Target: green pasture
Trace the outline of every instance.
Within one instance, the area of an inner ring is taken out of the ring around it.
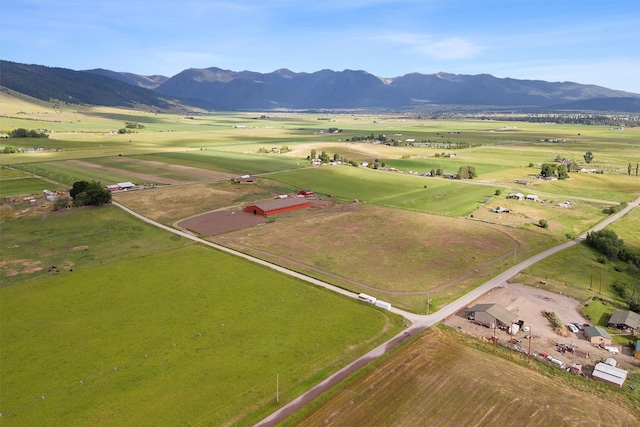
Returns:
[[[83,180],[90,182],[95,180],[105,185],[112,183],[128,181],[137,182],[140,180],[134,176],[116,173],[104,170],[95,169],[76,164],[70,163],[66,161],[53,161],[49,162],[14,165],[17,168],[29,173],[72,186],[74,182]]]
[[[6,179],[0,180],[0,197],[22,195],[41,194],[44,189],[54,191],[63,190],[67,190],[68,188],[40,179],[32,177],[23,177],[25,178],[13,179]]]
[[[108,424],[112,425],[193,424],[221,425],[225,424],[250,425],[309,388],[340,367],[399,331],[400,320],[389,313],[307,284],[258,265],[203,246],[192,245],[184,248],[162,251],[50,277],[0,289],[3,306],[0,316],[3,346],[0,355],[4,372],[0,380],[3,394],[0,410],[5,425],[42,425],[54,421],[61,425]],[[280,403],[276,403],[276,377],[278,377]]]
[[[346,200],[358,200],[386,206],[454,216],[464,216],[469,214],[479,205],[484,203],[485,197],[492,197],[495,191],[493,187],[463,183],[438,177],[427,177],[344,166],[335,166],[278,173],[268,176],[274,180],[278,180],[298,188],[310,188],[318,193],[331,195]]]
[[[623,239],[625,246],[636,251],[640,251],[640,208],[636,208],[623,217],[616,221],[607,228],[609,228],[616,232],[619,238]]]
[[[0,251],[0,280],[3,286],[12,285],[20,282],[51,276],[50,267],[54,266],[61,272],[78,271],[127,259],[133,259],[159,251],[165,251],[184,246],[191,242],[160,230],[150,225],[143,224],[113,205],[97,208],[89,207],[49,214],[45,217],[28,218],[2,223],[2,251]]]
[[[273,155],[250,153],[237,153],[224,151],[204,150],[197,151],[151,154],[137,157],[143,160],[150,160],[199,168],[240,175],[245,174],[261,174],[305,167],[309,164],[305,161],[289,157]]]
[[[0,169],[0,180],[13,179],[18,178],[29,177],[33,176],[30,174],[13,168],[7,167],[3,165]]]

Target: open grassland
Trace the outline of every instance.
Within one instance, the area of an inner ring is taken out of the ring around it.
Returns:
[[[13,166],[26,172],[58,182],[66,184],[71,187],[74,182],[83,180],[88,182],[95,181],[101,182],[105,185],[118,182],[131,181],[138,181],[134,175],[135,174],[127,175],[125,170],[123,173],[117,173],[107,170],[103,170],[76,163],[65,161],[49,161],[51,162],[22,164]]]
[[[116,261],[144,256],[157,251],[165,251],[188,245],[190,241],[142,223],[115,207],[109,206],[98,208],[86,208],[47,214],[38,217],[5,222],[2,226],[2,249],[0,253],[0,282],[5,286],[59,274],[74,274],[79,271]]]
[[[612,285],[616,280],[627,281],[629,273],[616,268],[611,262],[602,263],[603,256],[595,252],[584,244],[580,244],[560,252],[539,262],[525,270],[513,280],[519,282],[538,286],[541,279],[547,284],[544,286],[555,292],[562,292],[584,301],[593,296],[604,298],[616,304],[624,304]],[[610,226],[629,248],[636,250],[640,247],[640,211],[635,209]]]
[[[144,160],[150,160],[193,167],[240,175],[249,174],[261,174],[299,168],[307,166],[307,162],[302,160],[284,156],[272,155],[260,155],[255,152],[249,153],[239,153],[209,150],[196,151],[148,155],[138,157]]]
[[[391,354],[373,362],[309,406],[280,424],[284,426],[351,425],[415,425],[448,426],[509,425],[535,426],[564,425],[593,425],[630,426],[639,424],[639,390],[620,389],[565,373],[552,366],[532,361],[528,364],[518,355],[509,356],[508,349],[497,348],[455,331],[438,328],[429,331]]]
[[[479,205],[483,203],[485,197],[491,197],[495,190],[483,186],[467,185],[451,180],[429,178],[346,166],[335,166],[276,173],[268,177],[299,188],[312,188],[317,193],[330,195],[345,200],[358,200],[386,206],[454,216],[464,216],[469,214]]]
[[[52,191],[65,190],[69,189],[64,186],[40,179],[32,177],[22,177],[24,178],[2,179],[0,181],[0,197],[22,195],[29,195],[41,192],[46,189]]]
[[[361,204],[327,204],[316,210],[280,217],[274,222],[261,226],[215,236],[210,239],[357,292],[365,292],[412,311],[423,312],[428,294],[436,302],[443,302],[466,292],[470,286],[476,285],[512,265],[516,256],[520,259],[540,251],[552,242],[549,238],[529,231],[491,225],[480,222],[464,220]]]
[[[177,424],[248,425],[275,409],[276,374],[279,378],[280,404],[287,402],[347,362],[398,331],[401,320],[390,313],[307,284],[224,253],[193,244],[181,249],[164,251],[2,288],[0,294],[3,304],[0,319],[3,346],[0,354],[3,373],[0,382],[3,393],[0,411],[5,425],[42,425],[54,420],[65,425],[104,424],[111,425]]]

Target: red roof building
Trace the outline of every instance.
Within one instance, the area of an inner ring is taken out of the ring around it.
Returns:
[[[269,216],[311,207],[310,202],[302,198],[294,198],[290,199],[278,199],[270,201],[247,206],[244,208],[244,212],[253,213],[254,215]]]

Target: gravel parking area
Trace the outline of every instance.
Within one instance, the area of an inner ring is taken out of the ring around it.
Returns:
[[[554,312],[564,324],[575,323],[589,323],[579,312],[581,302],[567,296],[547,291],[539,287],[533,287],[517,284],[508,284],[484,295],[474,303],[497,303],[518,315],[518,319],[524,321],[524,326],[530,328],[530,334],[520,331],[513,338],[522,341],[518,345],[525,351],[529,351],[529,345],[531,353],[546,353],[562,361],[566,364],[576,363],[584,365],[593,365],[602,358],[613,357],[622,365],[640,367],[640,363],[624,348],[619,354],[614,355],[603,349],[597,348],[585,339],[582,331],[573,333],[566,329],[566,338],[555,332],[549,320],[543,315],[543,311]],[[445,324],[462,330],[472,334],[490,339],[494,335],[494,330],[474,323],[468,320],[466,311],[463,310],[445,320]],[[558,352],[556,343],[562,343],[587,352],[591,355],[586,359],[569,352]],[[495,335],[498,340],[498,344],[507,344],[511,337],[504,331],[497,329]],[[526,338],[530,335],[531,339]]]

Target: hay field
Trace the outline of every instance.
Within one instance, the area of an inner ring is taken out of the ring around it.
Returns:
[[[394,426],[417,425],[443,426],[514,425],[545,427],[551,425],[575,426],[586,425],[628,426],[639,424],[640,412],[634,401],[610,386],[563,373],[556,368],[532,362],[528,365],[517,355],[510,357],[507,349],[492,350],[491,344],[477,342],[472,338],[452,330],[438,328],[429,331],[394,353],[364,368],[311,405],[283,422],[283,426],[352,425],[385,425]]]

